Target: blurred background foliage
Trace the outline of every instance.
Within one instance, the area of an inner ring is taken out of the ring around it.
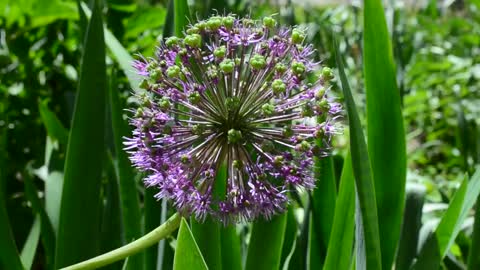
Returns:
[[[423,4],[398,1],[384,1],[397,70],[397,81],[401,93],[407,141],[408,171],[407,180],[427,185],[427,203],[425,219],[439,217],[437,211],[445,208],[463,177],[463,171],[471,172],[480,159],[480,1],[427,1]],[[2,136],[6,139],[6,176],[5,199],[17,246],[22,247],[34,221],[29,200],[24,190],[25,179],[32,173],[40,198],[44,197],[49,179],[62,176],[67,132],[70,126],[79,73],[85,18],[79,15],[77,2],[72,0],[1,0],[0,5],[0,127]],[[320,1],[289,1],[210,0],[206,1],[190,1],[190,10],[194,17],[204,18],[212,13],[229,13],[256,18],[274,14],[282,24],[307,26],[309,42],[315,45],[318,59],[330,66],[335,66],[332,36],[338,37],[340,50],[346,64],[345,68],[361,117],[365,117],[365,101],[362,62],[362,10],[358,1],[342,5]],[[168,5],[168,0],[103,0],[103,13],[107,27],[131,55],[140,54],[152,56],[166,26]],[[127,78],[111,55],[107,54],[108,75],[116,77],[123,105],[131,103],[129,96],[132,90]],[[461,233],[454,248],[456,258],[466,261],[462,249],[469,240]],[[347,149],[346,134],[337,138],[335,151],[344,156]],[[45,120],[52,111],[62,124],[50,126]],[[42,268],[44,253],[42,249],[35,261],[38,270]],[[113,146],[111,127],[107,127],[106,146]],[[110,176],[105,172],[103,193],[108,193],[111,188],[107,180]],[[138,186],[140,194],[145,194],[140,182]]]

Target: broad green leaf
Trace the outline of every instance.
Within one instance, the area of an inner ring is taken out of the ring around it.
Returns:
[[[196,242],[185,219],[182,218],[177,238],[177,245],[174,257],[174,270],[207,270],[208,268]]]
[[[106,169],[106,180],[103,184],[104,196],[104,204],[102,216],[100,250],[102,254],[118,248],[122,245],[122,220],[117,175],[115,171],[113,158],[110,153],[107,153],[105,162],[107,168]],[[122,264],[121,262],[117,262],[104,267],[104,270],[114,270],[119,268]],[[139,266],[141,267],[143,261],[139,260]],[[135,270],[140,268],[131,268]]]
[[[40,115],[50,137],[56,139],[62,144],[67,144],[68,138],[68,130],[64,127],[60,121],[52,111],[48,108],[48,104],[47,99],[43,101],[39,102],[39,109]]]
[[[480,192],[480,169],[475,172],[469,181],[466,176],[460,187],[456,192],[447,209],[434,232],[429,236],[424,244],[421,248],[416,262],[413,267],[415,269],[435,269],[439,267],[441,261],[446,255],[458,234],[461,229],[461,226],[468,215],[468,213],[473,206]]]
[[[361,222],[358,223],[358,228],[363,228],[360,233],[365,242],[361,245],[365,249],[357,249],[357,253],[365,255],[365,262],[367,270],[373,270],[382,269],[380,242],[375,189],[371,171],[369,156],[359,117],[356,110],[356,106],[344,71],[343,61],[339,53],[337,44],[335,44],[336,59],[348,115],[348,120],[350,132],[350,147],[353,172],[355,177],[356,187],[356,192],[359,204],[357,207],[361,213]],[[357,238],[357,243],[361,240]]]
[[[163,29],[163,38],[166,38],[171,36],[174,35],[174,30],[175,32],[174,25],[174,15],[175,17],[174,2],[176,0],[169,0],[168,3],[167,9],[167,13],[165,19]]]
[[[123,149],[123,138],[127,136],[129,130],[126,122],[123,117],[123,108],[121,104],[115,76],[113,71],[109,91],[109,97],[112,123],[113,135],[116,157],[115,171],[119,186],[124,239],[127,243],[139,238],[141,235],[141,223],[140,204],[135,181],[135,174],[133,170],[132,165],[128,158],[127,154]],[[141,270],[143,266],[143,253],[130,257],[127,269],[136,269]]]
[[[367,107],[367,121],[368,149],[375,188],[375,193],[378,219],[383,223],[380,227],[380,240],[383,269],[390,269],[392,265],[399,239],[404,207],[406,175],[406,154],[405,135],[401,110],[400,95],[396,82],[396,75],[391,44],[381,0],[364,0],[364,25],[363,54]],[[353,155],[353,164],[357,163]]]
[[[115,36],[105,27],[103,31],[105,36],[105,43],[112,54],[120,66],[122,70],[126,76],[132,89],[136,92],[141,92],[139,85],[142,79],[140,75],[138,75],[132,67],[132,64],[134,60],[132,56],[128,52],[121,44]],[[81,4],[82,9],[88,18],[90,17],[92,13],[86,4],[83,1]]]
[[[472,242],[469,253],[467,269],[470,270],[480,269],[480,196],[479,196],[476,203],[476,208],[472,238]]]
[[[236,230],[235,225],[230,225],[225,227],[221,228],[220,233],[221,241],[221,245],[222,265],[223,269],[234,270],[239,270],[243,269],[242,267],[241,254],[241,246],[240,239],[238,235]]]
[[[401,235],[396,260],[395,269],[409,269],[412,264],[416,254],[419,238],[419,233],[422,223],[422,212],[426,190],[422,185],[412,183],[407,185],[406,198],[406,205],[404,215]]]
[[[25,242],[25,243],[22,249],[21,256],[21,260],[24,267],[24,268],[28,270],[31,269],[35,256],[40,236],[41,226],[40,219],[41,218],[37,215],[34,220],[34,222]]]
[[[191,18],[188,6],[188,1],[186,0],[173,0],[174,2],[174,30],[175,35],[179,37],[183,36],[183,31],[185,27],[189,22],[188,20],[191,19]]]
[[[53,269],[54,260],[55,252],[55,240],[56,242],[55,233],[51,221],[38,195],[38,190],[33,181],[32,177],[27,173],[24,178],[24,185],[26,198],[27,198],[31,205],[34,215],[40,217],[41,229],[42,232],[41,237],[44,249],[46,260],[46,269]]]
[[[279,269],[282,250],[284,239],[287,217],[287,213],[276,215],[270,220],[259,219],[253,223],[251,235],[247,256],[245,270],[262,270]]]
[[[349,154],[345,160],[341,177],[338,195],[336,202],[333,224],[325,262],[323,269],[326,270],[349,270],[353,256],[354,224],[355,200],[355,180],[353,175],[352,162]]]
[[[191,217],[191,226],[192,232],[209,269],[222,269],[222,260],[221,237],[221,230],[222,230],[220,222],[209,215],[204,222],[198,222],[195,218]],[[218,170],[215,177],[215,181],[212,193],[213,200],[223,200],[225,197],[227,177],[227,166],[223,164]],[[228,250],[224,251],[228,253]]]
[[[335,209],[335,203],[337,194],[336,181],[333,163],[333,158],[330,156],[316,160],[314,170],[317,181],[317,185],[312,194],[312,229],[316,231],[310,239],[320,241],[314,245],[311,242],[310,245],[318,247],[318,253],[311,257],[323,263],[329,243],[330,233],[331,233]]]
[[[95,1],[94,7],[85,37],[84,50],[81,66],[79,83],[76,97],[74,113],[68,142],[65,166],[65,176],[63,188],[60,213],[59,228],[56,247],[55,267],[60,268],[95,256],[99,250],[100,211],[101,207],[100,194],[102,166],[104,151],[105,109],[106,83],[105,45],[101,12],[98,1]]]
[[[54,171],[49,173],[47,178],[45,182],[45,210],[48,216],[56,236],[58,234],[59,221],[61,202],[62,194],[64,177],[63,173],[56,171]]]
[[[6,150],[7,138],[7,133],[5,128],[0,131],[0,221],[0,239],[2,239],[0,242],[0,268],[12,270],[23,270],[23,268],[13,236],[6,207],[6,193],[5,195],[7,176],[6,172],[7,168],[6,162],[7,154]]]
[[[294,212],[295,210],[294,208],[291,204],[287,211],[287,218],[285,232],[284,241],[282,249],[281,262],[282,269],[286,267],[287,268],[288,268],[289,262],[286,261],[289,256],[293,255],[296,243],[297,231],[298,224],[297,223]]]

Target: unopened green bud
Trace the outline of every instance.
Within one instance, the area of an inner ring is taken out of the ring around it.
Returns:
[[[233,27],[235,20],[235,18],[231,16],[226,16],[228,17],[224,17],[222,20],[224,26],[229,29]]]
[[[263,114],[269,116],[267,115],[271,115],[273,114],[275,110],[275,106],[273,104],[267,103],[263,105],[262,105],[261,109]]]
[[[179,44],[180,39],[178,37],[172,36],[174,37],[170,37],[166,39],[165,44],[169,47],[173,47],[171,46],[175,45]]]
[[[275,79],[272,83],[272,89],[274,94],[277,95],[284,93],[285,93],[286,89],[286,86],[284,82],[280,79]]]
[[[230,129],[228,132],[227,136],[228,138],[228,142],[229,144],[233,144],[237,143],[242,139],[242,135],[241,131],[234,129]]]
[[[304,152],[309,151],[311,147],[310,143],[306,141],[302,141],[302,142],[296,145],[295,148],[298,151]]]
[[[190,28],[186,30],[186,33],[190,35],[191,34],[197,34],[201,31],[200,30],[198,27],[194,26],[190,27]]]
[[[273,164],[277,166],[281,166],[284,160],[284,157],[279,155],[277,156],[275,156],[273,160]]]
[[[171,106],[171,102],[170,104],[169,98],[165,97],[164,97],[160,99],[159,103],[159,107],[164,110],[168,110]]]
[[[166,72],[168,77],[172,78],[180,76],[179,75],[181,70],[179,66],[173,65],[175,66],[170,66],[167,70]]]
[[[217,58],[221,58],[225,57],[226,53],[226,48],[225,46],[221,46],[217,48],[214,51],[214,56]]]
[[[225,73],[232,73],[234,69],[235,65],[234,61],[231,59],[224,59],[219,65],[221,70]]]
[[[196,48],[200,47],[201,46],[201,42],[202,40],[200,35],[198,34],[190,34],[186,36],[185,35],[184,42],[185,44],[191,47]]]
[[[321,74],[323,79],[326,81],[328,81],[334,78],[334,75],[332,70],[328,67],[323,67]]]
[[[277,63],[275,66],[275,71],[280,74],[282,74],[286,72],[287,68],[287,66],[285,64],[281,63]]]
[[[151,72],[150,73],[150,77],[155,81],[156,81],[160,80],[162,76],[162,72],[161,69],[158,68],[156,69]]]
[[[206,23],[207,28],[211,31],[215,31],[219,29],[222,24],[222,21],[220,17],[216,16],[208,19]]]
[[[265,17],[263,20],[263,25],[268,28],[273,28],[276,24],[276,20],[271,17]]]
[[[144,79],[140,82],[139,87],[142,89],[149,89],[149,85],[150,86],[147,80],[145,79]]]
[[[297,44],[302,43],[305,37],[304,32],[298,29],[293,29],[291,37],[292,42],[295,44]]]
[[[240,160],[233,160],[232,164],[234,168],[239,169],[243,168],[243,162]]]
[[[202,135],[205,129],[203,125],[195,125],[193,126],[192,127],[192,133],[196,135]]]
[[[196,103],[200,102],[201,98],[200,94],[197,92],[193,92],[189,94],[188,98],[190,102],[190,103],[194,104],[198,104]]]
[[[293,62],[292,65],[292,70],[294,74],[298,76],[303,74],[305,71],[305,65],[303,63],[299,62]]]
[[[326,92],[325,88],[321,87],[323,88],[318,89],[318,90],[315,94],[315,98],[318,100],[324,99],[323,98]]]
[[[262,56],[258,54],[253,55],[250,61],[250,65],[253,66],[251,67],[258,70],[264,68],[266,66],[266,62],[265,57]]]
[[[240,103],[240,99],[237,97],[227,97],[225,101],[225,104],[227,108],[229,111],[233,111],[237,109]]]
[[[262,141],[261,149],[266,152],[270,152],[274,150],[275,146],[272,141],[267,140],[263,142]]]

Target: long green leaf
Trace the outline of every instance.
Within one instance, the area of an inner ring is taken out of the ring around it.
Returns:
[[[359,208],[361,212],[361,221],[359,225],[363,226],[362,236],[364,239],[364,250],[357,249],[357,252],[365,253],[365,257],[366,269],[371,270],[382,269],[379,231],[375,190],[369,161],[367,148],[359,117],[356,110],[356,106],[343,68],[343,62],[339,53],[337,44],[335,44],[336,59],[338,68],[348,115],[348,119],[350,132],[350,147],[352,162],[352,166],[356,183],[356,191],[359,203]]]
[[[279,269],[286,225],[287,213],[274,216],[271,220],[267,221],[261,219],[254,222],[251,235],[246,262],[245,270],[264,270]]]
[[[34,222],[25,242],[25,243],[22,249],[21,256],[21,260],[24,267],[24,268],[28,270],[31,269],[35,256],[40,236],[41,226],[40,217],[37,215],[34,220]]]
[[[112,125],[116,157],[117,158],[116,167],[116,172],[119,183],[120,198],[124,238],[126,242],[130,242],[141,237],[141,224],[140,205],[135,180],[135,174],[126,152],[123,149],[123,137],[128,136],[128,128],[127,124],[123,118],[123,109],[120,103],[120,99],[116,81],[115,75],[112,75],[109,91],[109,97],[111,112]],[[128,264],[127,269],[136,269],[141,270],[143,267],[143,252],[130,258]]]
[[[422,212],[426,190],[422,185],[416,184],[407,184],[406,200],[406,204],[403,221],[401,236],[396,260],[395,269],[409,269],[415,257],[419,239],[419,233],[422,223],[421,221],[422,217]]]
[[[480,269],[480,196],[479,196],[476,203],[476,209],[474,221],[474,227],[472,237],[472,242],[469,253],[467,269],[470,270]]]
[[[39,109],[40,115],[45,126],[47,130],[48,135],[63,144],[66,144],[68,140],[68,130],[64,127],[60,121],[52,111],[48,108],[48,104],[47,99],[43,101],[39,102]]]
[[[7,154],[6,150],[7,142],[7,134],[6,129],[2,129],[0,135],[0,221],[0,239],[2,239],[0,242],[0,268],[15,270],[23,270],[23,268],[13,236],[7,211],[6,206],[6,195],[7,165],[6,160]]]
[[[282,249],[281,262],[282,269],[284,268],[288,268],[289,260],[287,263],[287,257],[292,256],[296,245],[297,229],[298,225],[294,213],[295,209],[291,204],[287,212],[287,218],[285,232],[284,241]]]
[[[174,257],[174,270],[207,270],[208,268],[196,242],[185,219],[182,218],[177,238],[177,245]]]
[[[383,269],[390,269],[394,258],[399,238],[403,215],[406,177],[406,155],[405,136],[401,108],[400,95],[396,82],[396,75],[391,44],[381,0],[364,0],[364,65],[365,83],[367,98],[367,109],[368,147],[375,186],[375,191],[378,219],[383,222],[380,228],[380,240]]]
[[[185,27],[188,23],[188,20],[191,18],[188,6],[188,1],[186,0],[173,0],[174,2],[174,31],[175,35],[179,37],[183,35],[183,31]]]
[[[72,124],[69,136],[65,166],[65,176],[62,195],[58,235],[56,247],[55,266],[59,268],[95,256],[99,250],[98,242],[100,225],[99,220],[101,205],[100,196],[102,163],[104,155],[104,144],[106,83],[105,46],[101,11],[97,0],[86,32],[80,75]]]
[[[237,233],[234,225],[229,225],[221,229],[221,242],[222,268],[230,270],[242,270],[241,252],[240,247],[241,249],[240,239]]]
[[[116,60],[119,64],[122,70],[126,76],[129,82],[131,88],[136,92],[141,92],[139,85],[142,79],[134,70],[132,67],[132,64],[134,60],[132,56],[128,52],[121,44],[115,36],[105,26],[104,30],[105,37],[105,43],[108,48],[113,55]],[[88,7],[86,3],[83,2],[80,4],[83,11],[89,19],[92,13]]]
[[[473,206],[480,192],[480,169],[475,172],[469,181],[466,177],[465,179],[460,187],[456,192],[434,233],[429,236],[425,243],[421,248],[416,262],[413,268],[418,270],[423,269],[438,269],[441,261],[446,255],[458,234],[465,219],[468,215],[468,213]]]
[[[331,234],[324,266],[323,270],[346,270],[350,268],[353,249],[354,229],[355,196],[355,184],[353,175],[352,162],[349,154],[345,160],[341,177],[339,191],[335,209],[333,224]]]
[[[52,224],[42,203],[38,195],[38,190],[33,182],[32,177],[27,173],[24,178],[24,183],[26,197],[31,204],[34,215],[39,216],[41,225],[41,229],[42,233],[41,236],[45,254],[46,260],[46,269],[53,269],[54,260],[55,252],[55,233]]]

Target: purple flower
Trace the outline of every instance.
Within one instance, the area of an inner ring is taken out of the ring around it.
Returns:
[[[132,64],[144,79],[140,86],[147,91],[138,96],[139,106],[132,113],[130,122],[135,128],[131,138],[126,139],[125,144],[131,160],[138,169],[146,173],[145,185],[159,189],[157,197],[170,199],[179,212],[185,215],[192,215],[201,220],[210,215],[229,223],[252,220],[260,216],[267,218],[285,210],[288,203],[288,191],[297,188],[311,190],[316,186],[312,170],[314,157],[322,157],[326,155],[332,136],[337,133],[336,120],[341,112],[341,106],[327,95],[326,84],[331,78],[331,70],[325,68],[319,73],[319,63],[313,60],[314,47],[304,44],[304,32],[298,28],[290,29],[278,27],[271,17],[264,18],[263,22],[249,19],[240,19],[230,16],[215,16],[187,27],[185,38],[171,37],[160,44],[154,58],[142,58]]]

